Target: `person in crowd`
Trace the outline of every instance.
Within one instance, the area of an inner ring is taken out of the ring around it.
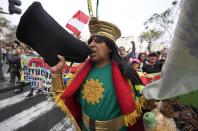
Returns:
[[[126,50],[124,46],[120,46],[118,49],[119,53],[122,58],[124,58],[127,54]]]
[[[26,45],[22,43],[17,40],[16,40],[18,44],[19,48],[20,46],[21,51],[19,52],[21,52],[19,56],[20,58],[20,68],[21,66],[20,71],[20,82],[18,84],[20,85],[19,88],[15,89],[14,92],[14,93],[18,93],[23,92],[24,88],[26,84],[25,79],[24,81],[24,65],[23,61],[24,63],[23,59],[26,59],[26,52],[27,46]],[[21,74],[22,72],[23,74]]]
[[[132,46],[132,50],[129,52],[127,52],[124,46],[120,46],[118,49],[120,55],[124,60],[128,62],[130,58],[136,58],[135,47],[135,43],[136,42],[132,41],[130,42]]]
[[[15,84],[16,82],[16,78],[17,78],[19,82],[20,80],[20,70],[21,68],[20,59],[21,61],[20,56],[21,50],[18,46],[16,41],[13,41],[12,44],[12,46],[10,50],[11,56],[10,54],[9,63],[8,73],[10,73],[10,84],[11,86]]]
[[[132,58],[135,59],[136,57],[136,50],[135,43],[136,42],[132,41],[130,42],[132,46],[132,50],[129,52],[128,52],[127,56],[128,58]]]
[[[145,77],[144,74],[140,68],[140,63],[139,59],[132,59],[131,57],[130,62],[130,63],[134,70],[136,70],[136,71],[138,74],[144,86],[145,84],[146,86],[146,82],[147,82]]]
[[[142,68],[146,60],[146,54],[144,53],[139,53],[138,58],[137,58],[140,62],[140,68],[142,71]]]
[[[2,59],[5,63],[6,60],[6,49],[3,47],[1,47]]]
[[[142,71],[149,74],[152,73],[156,73],[161,72],[161,64],[157,62],[157,57],[156,53],[150,53],[148,56],[148,62],[145,62],[142,68]]]
[[[139,71],[140,71],[140,61],[137,59],[132,59],[131,57],[130,61],[130,65],[131,64],[134,70]]]
[[[9,44],[10,45],[8,45],[5,47],[6,51],[6,60],[8,61],[5,63],[9,65],[12,57],[11,51],[13,47],[13,46]],[[9,70],[6,72],[9,73]]]
[[[78,69],[77,73],[73,76],[76,76],[68,82],[67,87],[62,87],[61,71],[65,65],[65,61],[64,57],[59,55],[60,62],[56,65],[50,68],[52,75],[53,88],[57,105],[59,105],[63,110],[67,108],[67,114],[70,114],[70,118],[74,120],[77,128],[80,127],[84,130],[88,130],[90,129],[94,130],[98,128],[102,130],[106,129],[109,130],[125,130],[130,129],[139,130],[143,130],[142,121],[136,123],[137,118],[141,116],[141,105],[139,102],[143,99],[133,99],[136,97],[141,97],[141,95],[136,88],[142,85],[141,79],[139,77],[136,72],[127,62],[123,60],[119,54],[115,44],[116,39],[120,37],[121,33],[119,29],[114,25],[110,23],[106,22],[101,22],[95,17],[89,21],[90,31],[92,35],[88,41],[88,45],[91,50],[90,58],[84,62],[84,66],[80,69]],[[112,34],[106,31],[108,27],[112,29]],[[96,26],[99,25],[102,27],[95,27],[99,29],[97,31],[92,28]],[[102,34],[110,34],[108,35],[100,35]],[[62,88],[63,92],[60,94]],[[105,26],[103,27],[103,23]]]

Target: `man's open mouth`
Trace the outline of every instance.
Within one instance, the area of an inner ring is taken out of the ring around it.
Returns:
[[[92,49],[91,52],[90,56],[91,55],[95,55],[96,53],[96,51]]]

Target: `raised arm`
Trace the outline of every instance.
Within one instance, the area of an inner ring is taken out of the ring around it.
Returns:
[[[57,64],[51,67],[49,67],[50,70],[52,74],[52,89],[55,94],[56,95],[57,95],[62,92],[63,92],[64,89],[62,76],[62,72],[61,72],[64,67],[66,63],[65,58],[63,56],[59,55],[58,56],[58,57],[60,60]]]

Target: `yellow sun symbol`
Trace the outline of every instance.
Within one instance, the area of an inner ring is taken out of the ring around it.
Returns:
[[[102,85],[103,84],[98,81],[100,80],[89,79],[91,80],[87,80],[83,86],[83,90],[82,91],[83,95],[83,99],[84,99],[88,102],[86,103],[94,104],[99,103],[100,99],[104,98],[103,97],[104,89]]]

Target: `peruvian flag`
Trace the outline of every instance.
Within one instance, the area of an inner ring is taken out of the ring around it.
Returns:
[[[85,14],[85,13],[80,10],[69,20],[69,21],[66,25],[66,27],[76,35],[79,36],[82,31],[84,27],[88,22],[89,20],[89,16]]]

